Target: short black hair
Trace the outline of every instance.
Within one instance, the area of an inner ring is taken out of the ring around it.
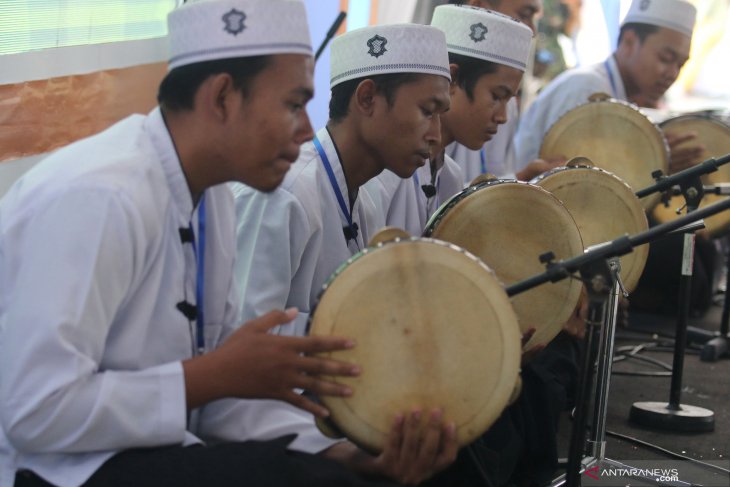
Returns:
[[[330,121],[337,123],[343,120],[348,114],[350,101],[358,85],[364,80],[369,79],[375,83],[376,93],[381,94],[384,96],[389,106],[393,106],[397,90],[403,85],[417,80],[423,74],[415,73],[395,73],[393,74],[384,74],[366,77],[357,78],[343,82],[335,86],[331,90],[331,96],[329,104],[329,117]]]
[[[484,0],[488,3],[493,7],[498,7],[501,2],[501,0]],[[465,4],[465,0],[449,0],[448,4],[459,5]]]
[[[256,56],[208,61],[181,66],[170,71],[162,81],[159,88],[157,99],[161,107],[169,111],[189,110],[193,109],[194,96],[201,84],[209,77],[216,74],[227,73],[232,77],[235,88],[247,94],[253,78],[268,66],[271,60],[270,54],[262,56]]]
[[[656,33],[659,30],[659,26],[643,23],[633,22],[631,23],[626,23],[621,27],[618,39],[618,44],[620,44],[625,32],[629,30],[633,31],[637,36],[642,44],[649,35]]]
[[[452,82],[455,83],[465,91],[470,101],[473,101],[474,89],[478,81],[483,75],[495,73],[499,67],[497,63],[455,53],[449,52],[449,64],[456,64],[459,68]]]

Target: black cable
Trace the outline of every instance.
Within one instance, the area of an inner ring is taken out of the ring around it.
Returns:
[[[689,461],[708,468],[730,474],[730,470],[705,462],[674,452],[659,446],[627,435],[607,430],[605,434],[656,450],[669,456]]]

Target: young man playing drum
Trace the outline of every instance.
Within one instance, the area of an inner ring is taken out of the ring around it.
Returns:
[[[493,137],[480,150],[472,150],[456,141],[448,145],[445,150],[446,154],[458,163],[464,174],[464,183],[468,184],[479,175],[488,173],[500,178],[521,180],[526,181],[565,162],[563,158],[548,160],[537,159],[526,164],[517,164],[514,148],[514,138],[519,120],[518,97],[513,97],[507,104],[507,120]],[[542,0],[450,0],[450,4],[461,4],[488,9],[518,19],[529,27],[536,34],[538,16],[542,14],[543,4]]]
[[[241,316],[256,316],[263,308],[298,307],[299,313],[293,324],[280,327],[279,334],[304,335],[306,323],[324,283],[341,264],[366,246],[370,237],[382,226],[369,195],[360,189],[363,184],[387,168],[406,178],[428,160],[431,148],[440,142],[440,115],[449,108],[449,69],[444,34],[434,27],[410,24],[363,28],[334,38],[331,47],[331,81],[330,122],[316,134],[314,141],[303,146],[300,155],[278,190],[266,195],[250,186],[234,185],[239,242],[235,272],[243,297]],[[322,452],[323,456],[334,458],[372,475],[383,475],[413,485],[427,479],[453,462],[456,455],[455,426],[443,420],[439,410],[423,411],[427,426],[418,430],[420,410],[404,411],[382,455],[371,456],[348,442],[339,442]],[[262,409],[277,406],[267,403]]]
[[[0,204],[0,486],[107,486],[360,485],[365,482],[333,461],[287,449],[302,424],[311,424],[311,413],[323,415],[322,408],[294,392],[304,387],[323,395],[347,396],[346,388],[316,375],[325,371],[329,377],[356,375],[353,366],[302,354],[351,348],[343,338],[281,337],[267,333],[273,326],[293,320],[294,311],[269,313],[241,327],[237,318],[238,302],[232,275],[235,250],[234,203],[226,181],[240,181],[267,192],[277,187],[305,141],[314,135],[304,107],[313,91],[313,59],[304,6],[299,2],[276,0],[212,0],[187,3],[169,15],[170,71],[158,90],[160,106],[146,116],[133,115],[103,132],[61,150],[40,163],[14,185]],[[297,450],[315,451],[330,443],[300,433]],[[262,414],[257,402],[238,398],[277,399],[282,407]]]
[[[418,170],[410,180],[403,180],[394,173],[386,171],[365,186],[386,220],[386,224],[404,229],[414,235],[420,235],[433,212],[443,203],[462,189],[464,177],[458,163],[444,153],[444,147],[456,141],[473,150],[478,150],[498,132],[498,128],[507,121],[508,102],[516,95],[529,57],[532,32],[524,23],[498,13],[465,6],[446,5],[435,8],[432,24],[445,32],[449,46],[449,58],[452,80],[450,87],[452,107],[442,118],[440,144],[435,149],[429,164]]]
[[[641,107],[656,108],[665,92],[674,82],[690,54],[690,44],[696,16],[696,8],[685,0],[634,0],[621,28],[617,48],[613,55],[600,64],[568,70],[547,85],[521,119],[515,141],[517,161],[527,161],[537,157],[543,138],[552,125],[566,112],[587,102],[589,96],[597,92],[607,93],[613,98],[631,102]],[[694,136],[693,133],[667,138],[671,150],[670,173],[689,167],[690,163],[701,155],[703,149],[699,146],[683,149],[675,149],[678,145]]]

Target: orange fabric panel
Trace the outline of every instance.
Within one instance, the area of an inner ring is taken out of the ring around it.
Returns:
[[[127,68],[95,72],[90,74],[61,77],[0,86],[0,162],[47,152],[98,132],[133,113],[147,113],[155,106],[158,87],[167,70],[167,62],[161,62]]]

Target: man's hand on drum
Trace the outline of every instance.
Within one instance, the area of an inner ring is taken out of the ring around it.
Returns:
[[[521,170],[516,173],[517,179],[521,181],[529,181],[533,178],[557,167],[563,166],[568,160],[564,157],[555,157],[557,158],[542,159],[538,159],[531,161]]]
[[[566,322],[563,327],[563,331],[572,336],[579,339],[583,339],[585,335],[585,328],[588,311],[588,307],[589,303],[586,289],[583,286],[579,301],[570,318]]]
[[[321,376],[339,376],[350,377],[359,375],[360,371],[356,365],[310,355],[319,353],[353,348],[354,344],[351,340],[339,337],[299,337],[281,336],[269,333],[272,328],[292,321],[297,315],[296,308],[285,311],[274,311],[248,322],[231,334],[220,347],[210,352],[183,362],[188,409],[192,409],[213,400],[227,397],[248,398],[265,398],[282,400],[318,416],[328,416],[328,410],[297,393],[294,389],[305,389],[319,396],[348,396],[353,393],[349,387],[322,378]]]
[[[697,132],[688,132],[679,134],[665,132],[665,137],[670,149],[669,174],[672,174],[693,166],[696,162],[702,158],[705,152],[705,147],[701,144],[697,143],[690,145],[684,144],[697,138]],[[678,147],[683,144],[685,147]]]
[[[545,348],[544,344],[535,345],[528,350],[525,350],[524,348],[530,340],[536,331],[536,328],[532,327],[527,330],[522,336],[521,341],[522,349],[523,351],[521,357],[521,366],[525,365],[529,362],[541,351]]]
[[[403,485],[417,485],[448,467],[455,461],[458,450],[455,425],[453,422],[445,422],[441,409],[434,409],[427,413],[415,408],[409,413],[397,416],[393,422],[382,453],[377,456],[372,456],[348,442],[340,443],[323,452],[325,456],[342,462],[350,466],[355,470],[370,476],[386,477]],[[428,414],[428,418],[423,418],[424,414]]]

